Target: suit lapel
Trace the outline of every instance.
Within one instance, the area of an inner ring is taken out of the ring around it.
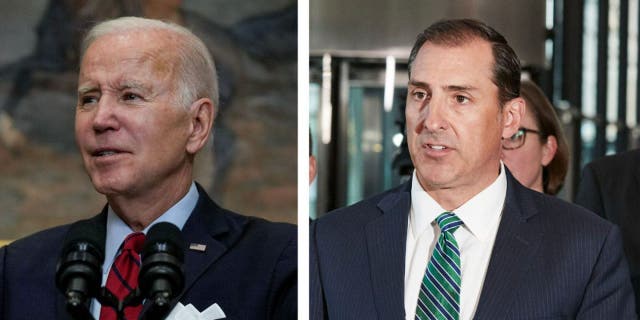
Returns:
[[[221,257],[229,248],[231,243],[223,240],[230,240],[216,238],[231,231],[223,219],[207,219],[201,215],[206,213],[201,211],[192,218],[188,221],[183,230],[187,247],[185,253],[185,261],[184,265],[185,279],[185,287],[183,294],[190,289],[190,288],[209,266]],[[189,249],[190,244],[201,245],[206,246],[204,251]],[[208,229],[212,224],[218,228]],[[217,217],[207,217],[210,218],[222,218],[222,214]],[[205,220],[219,220],[215,222],[210,222]]]
[[[538,213],[531,197],[527,196],[525,188],[516,182],[507,170],[507,193],[505,205],[493,248],[475,315],[475,319],[495,319],[504,318],[513,304],[512,299],[516,296],[516,292],[522,289],[521,282],[527,275],[527,268],[533,264],[539,244],[544,231],[536,227],[527,220]]]
[[[391,319],[398,318],[398,315],[404,315],[404,273],[406,242],[407,221],[410,208],[410,183],[407,183],[401,192],[391,193],[379,202],[378,207],[382,212],[381,216],[367,224],[365,228],[369,258],[374,298],[379,319]]]
[[[182,297],[190,289],[209,267],[223,255],[240,237],[246,218],[226,219],[223,209],[217,206],[209,197],[199,184],[197,185],[200,196],[197,204],[182,230],[186,244],[184,265],[185,283],[184,290],[176,297],[172,301],[170,308],[171,310]],[[146,312],[151,305],[150,301],[146,301],[140,317],[144,318]],[[201,248],[205,247],[204,251],[191,249],[189,248],[191,244],[197,245]]]

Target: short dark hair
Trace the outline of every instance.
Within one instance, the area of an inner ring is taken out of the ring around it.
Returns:
[[[513,49],[509,46],[505,38],[495,30],[486,24],[477,20],[467,19],[457,19],[455,20],[442,20],[435,23],[430,26],[418,35],[410,54],[408,68],[410,78],[413,63],[416,58],[419,51],[426,42],[453,47],[464,45],[474,38],[479,38],[485,40],[491,44],[494,61],[493,76],[492,82],[499,88],[499,100],[502,106],[508,101],[517,97],[520,95],[520,75],[521,69],[519,60]]]

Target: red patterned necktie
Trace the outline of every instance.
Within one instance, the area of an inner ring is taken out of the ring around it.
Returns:
[[[129,293],[137,288],[138,284],[138,275],[140,267],[140,253],[142,250],[145,239],[145,235],[139,231],[128,235],[123,242],[120,253],[115,260],[108,275],[106,286],[119,300],[123,300]],[[110,320],[117,319],[116,313],[113,308],[106,306],[102,306],[100,314],[100,320]],[[124,309],[125,319],[137,319],[142,309],[142,305],[134,307],[128,307]]]

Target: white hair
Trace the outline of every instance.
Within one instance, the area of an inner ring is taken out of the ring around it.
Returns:
[[[178,82],[177,93],[177,102],[186,108],[199,98],[210,98],[217,110],[219,97],[216,68],[212,57],[205,44],[199,38],[186,28],[173,23],[138,17],[123,17],[115,19],[104,21],[91,28],[84,38],[81,45],[81,60],[89,46],[99,38],[108,35],[143,30],[155,30],[166,31],[177,35],[179,40],[172,46],[176,49],[177,77]]]

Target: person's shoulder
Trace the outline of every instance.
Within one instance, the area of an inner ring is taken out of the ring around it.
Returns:
[[[604,237],[611,232],[611,229],[615,227],[614,224],[606,220],[589,210],[581,206],[569,202],[554,196],[548,195],[534,191],[529,190],[534,203],[537,203],[537,215],[532,218],[537,219],[541,219],[547,227],[548,230],[557,229],[563,229],[566,235],[575,234],[595,238]]]
[[[271,241],[279,243],[295,244],[297,241],[297,227],[292,224],[284,222],[275,222],[260,218],[251,216],[247,216],[247,232],[256,234],[257,235],[264,235]]]
[[[640,149],[636,149],[602,157],[587,164],[587,167],[593,168],[595,171],[599,171],[606,170],[609,172],[616,171],[623,172],[627,172],[631,168],[635,168],[640,160]]]
[[[286,239],[297,236],[297,227],[293,224],[285,222],[276,222],[255,216],[242,214],[225,208],[220,208],[221,213],[223,214],[226,221],[237,228],[245,229],[241,232],[246,233],[259,235],[261,234],[268,235],[273,239]]]
[[[410,183],[405,183],[401,185],[352,204],[344,207],[333,210],[311,223],[318,228],[323,229],[337,227],[342,230],[353,228],[360,228],[365,224],[381,215],[383,208],[396,206],[402,201],[410,201]]]
[[[63,243],[70,225],[62,225],[64,226],[53,227],[16,240],[12,242],[0,249],[0,254],[2,257],[6,273],[16,272],[15,273],[29,274],[33,272],[48,273],[53,272],[54,267],[58,260],[62,251]]]
[[[256,235],[267,234],[275,239],[296,237],[297,231],[296,226],[290,223],[282,222],[274,222],[254,216],[236,212],[218,205],[207,193],[200,185],[197,185],[200,195],[195,211],[201,219],[200,222],[207,224],[223,224],[233,232],[241,233],[244,235]]]
[[[226,223],[231,229],[231,235],[234,251],[241,252],[250,252],[255,261],[270,261],[274,259],[286,259],[297,256],[297,227],[292,224],[284,222],[274,222],[259,217],[238,213],[231,210],[219,207],[218,213],[222,214]]]
[[[67,224],[65,225],[57,226],[40,231],[16,240],[6,246],[7,250],[14,251],[28,251],[26,252],[41,251],[48,252],[53,248],[57,249],[56,254],[62,249],[62,244],[71,224]]]

